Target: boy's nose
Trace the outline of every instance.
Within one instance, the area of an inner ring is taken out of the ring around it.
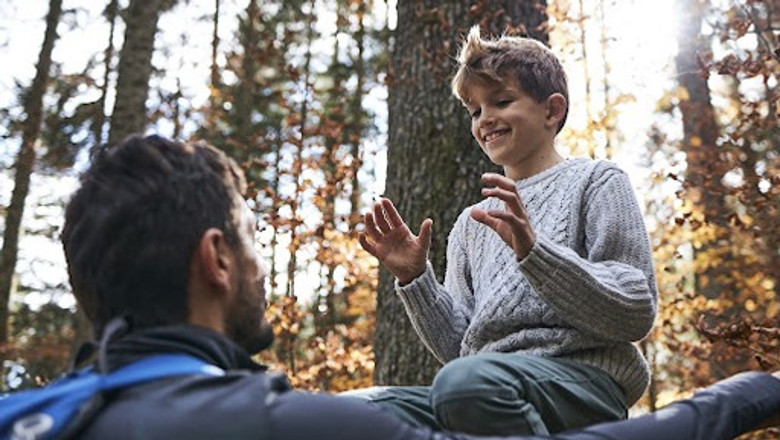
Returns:
[[[482,127],[489,127],[493,125],[494,123],[494,119],[492,115],[488,113],[483,113],[480,117],[479,122],[479,126]]]

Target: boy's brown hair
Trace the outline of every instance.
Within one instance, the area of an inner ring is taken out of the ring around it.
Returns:
[[[568,112],[568,91],[566,75],[560,62],[551,50],[538,41],[528,38],[509,36],[505,35],[493,40],[481,38],[479,26],[473,26],[462,45],[457,58],[458,68],[451,85],[454,95],[464,103],[468,100],[468,88],[475,83],[498,84],[508,83],[518,85],[539,103],[555,93],[560,93],[566,100],[566,109],[558,127],[557,132],[564,126]]]

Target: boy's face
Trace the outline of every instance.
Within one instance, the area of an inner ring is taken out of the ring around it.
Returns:
[[[506,83],[489,83],[475,81],[468,89],[468,96],[464,103],[471,117],[472,134],[492,162],[503,167],[506,175],[514,180],[526,177],[526,170],[535,168],[534,162],[542,160],[554,152],[555,126],[550,124],[548,100],[538,102],[517,85]]]

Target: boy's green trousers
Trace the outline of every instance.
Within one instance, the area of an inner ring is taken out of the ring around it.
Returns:
[[[439,431],[454,431],[480,435],[550,434],[601,422],[623,419],[627,416],[624,393],[618,384],[605,372],[600,369],[561,359],[509,353],[485,353],[456,359],[446,364],[437,374],[431,386],[375,387],[343,393],[342,395],[365,398],[384,408],[414,426],[427,426]]]

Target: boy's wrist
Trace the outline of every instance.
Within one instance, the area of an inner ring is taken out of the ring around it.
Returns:
[[[416,279],[422,276],[426,271],[428,263],[426,258],[421,264],[417,264],[401,268],[398,271],[394,271],[393,274],[395,276],[398,286],[404,286],[412,282]]]
[[[425,266],[424,268],[417,273],[410,272],[410,274],[404,274],[400,276],[396,276],[399,286],[404,286],[410,283],[421,276],[425,271]]]
[[[536,238],[532,237],[530,244],[525,247],[518,249],[515,253],[516,259],[518,262],[522,262],[524,260],[529,256],[536,244]]]

